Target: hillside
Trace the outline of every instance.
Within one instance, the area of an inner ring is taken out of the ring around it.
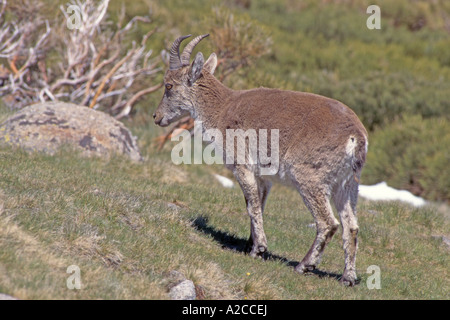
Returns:
[[[53,156],[29,153],[10,147],[0,146],[0,292],[22,299],[168,299],[168,291],[174,283],[173,270],[180,272],[194,282],[200,299],[447,299],[450,291],[449,230],[450,173],[448,169],[450,144],[450,70],[448,21],[450,10],[447,1],[394,1],[381,1],[382,29],[371,31],[365,27],[368,1],[282,1],[268,0],[188,1],[184,0],[142,1],[126,3],[127,19],[151,10],[153,23],[159,30],[147,43],[157,54],[181,34],[212,33],[198,47],[205,55],[229,48],[237,40],[241,41],[234,50],[242,54],[238,62],[232,57],[218,69],[218,74],[229,87],[246,89],[261,86],[313,92],[340,100],[351,107],[369,130],[370,144],[367,162],[362,178],[365,185],[387,180],[389,185],[409,190],[430,200],[427,206],[416,208],[397,202],[358,201],[358,216],[360,228],[357,267],[359,286],[347,288],[338,283],[345,263],[340,229],[326,250],[318,271],[309,276],[299,276],[293,269],[310,247],[315,234],[313,220],[297,192],[277,184],[269,196],[265,214],[265,227],[269,248],[268,260],[256,260],[243,253],[249,234],[249,223],[242,192],[237,188],[223,188],[212,174],[231,176],[222,166],[194,165],[175,166],[170,159],[171,141],[159,152],[154,139],[166,131],[154,125],[151,116],[163,92],[159,90],[137,104],[133,114],[123,121],[137,137],[145,161],[135,164],[124,158],[105,160],[82,157],[67,149]],[[81,290],[69,289],[67,268],[74,265],[81,271]],[[371,274],[366,271],[373,265],[380,267],[381,289],[369,289],[366,284]],[[121,3],[113,1],[109,9],[110,16],[116,17]],[[0,119],[5,119],[12,112],[1,106]],[[149,30],[137,29],[136,39]],[[218,39],[230,40],[226,47]],[[233,62],[242,64],[233,71]],[[49,16],[60,14],[50,10]]]
[[[449,249],[441,239],[449,231],[448,217],[433,207],[417,209],[397,203],[359,202],[360,243],[357,264],[361,284],[350,290],[337,281],[344,267],[340,230],[327,249],[317,275],[299,276],[292,268],[306,254],[316,231],[309,225],[314,222],[296,192],[281,186],[275,186],[269,198],[265,215],[265,225],[270,254],[268,261],[255,260],[243,253],[249,225],[240,189],[224,189],[210,174],[222,169],[202,166],[173,167],[165,155],[150,157],[142,164],[134,164],[124,159],[115,159],[106,163],[99,159],[84,159],[63,151],[56,157],[28,153],[3,147],[0,152],[0,185],[2,204],[0,218],[0,292],[24,299],[166,299],[171,279],[169,275],[173,269],[181,272],[202,290],[205,299],[448,299],[449,279]],[[382,290],[369,290],[365,284],[369,276],[366,272],[370,265],[380,266]],[[81,269],[81,290],[69,290],[65,284],[69,276],[66,271],[73,264]]]

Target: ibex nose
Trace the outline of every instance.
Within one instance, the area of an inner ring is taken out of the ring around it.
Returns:
[[[162,120],[162,118],[158,120],[156,119],[157,117],[156,111],[153,115],[153,118],[156,125],[160,125],[160,124]]]

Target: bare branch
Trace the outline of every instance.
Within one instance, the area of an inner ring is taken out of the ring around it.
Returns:
[[[106,83],[121,66],[131,57],[134,52],[134,48],[112,68],[104,78],[97,91],[94,97],[94,98],[89,106],[92,109],[95,104],[98,97],[98,96],[103,89]]]
[[[48,20],[43,17],[40,10],[43,6],[40,0],[17,0],[11,8],[12,21],[8,22],[3,19],[7,0],[0,0],[0,58],[6,59],[6,67],[0,66],[0,97],[11,97],[12,107],[20,108],[32,102],[61,99],[70,101],[74,103],[102,109],[115,114],[120,113],[122,117],[130,112],[123,112],[126,107],[130,110],[139,99],[160,87],[160,83],[143,89],[137,79],[143,75],[148,80],[163,69],[159,66],[161,59],[157,56],[152,59],[152,51],[146,48],[148,40],[158,30],[154,27],[142,37],[139,42],[132,44],[131,48],[124,40],[135,27],[137,23],[151,23],[150,17],[136,16],[124,24],[125,14],[124,6],[119,16],[119,21],[115,30],[111,29],[112,23],[108,18],[108,7],[110,0],[72,0],[70,4],[78,6],[81,22],[78,29],[69,30],[65,21],[70,18],[65,6],[60,6],[62,22],[51,26]],[[60,59],[55,61],[53,57],[51,64],[46,63],[49,51],[59,54]]]
[[[154,92],[161,88],[163,86],[163,82],[159,84],[154,86],[146,89],[144,89],[136,93],[126,104],[124,108],[116,117],[116,119],[120,119],[124,117],[125,116],[129,115],[135,103],[143,96]]]

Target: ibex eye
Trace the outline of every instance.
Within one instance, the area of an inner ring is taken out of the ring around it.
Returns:
[[[171,84],[167,84],[166,83],[165,88],[168,90],[172,89],[173,85]]]

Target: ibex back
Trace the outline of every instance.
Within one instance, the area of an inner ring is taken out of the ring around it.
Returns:
[[[161,126],[166,126],[182,117],[189,115],[195,119],[201,121],[204,129],[214,128],[219,130],[225,135],[227,129],[260,129],[279,129],[279,165],[276,175],[278,179],[293,186],[297,189],[315,220],[317,233],[314,242],[304,258],[294,269],[301,274],[313,271],[318,264],[325,247],[330,241],[341,223],[343,230],[343,246],[345,253],[345,269],[341,279],[344,284],[353,286],[357,278],[355,266],[358,228],[356,213],[359,179],[365,160],[368,144],[367,132],[353,111],[343,104],[335,100],[314,94],[263,88],[248,90],[232,90],[226,87],[213,76],[217,63],[217,56],[213,53],[205,63],[202,53],[197,54],[191,65],[190,56],[194,48],[207,34],[195,38],[187,45],[180,57],[179,50],[180,43],[189,36],[180,37],[173,43],[170,53],[170,66],[164,77],[165,93],[154,115],[155,123]],[[260,174],[260,164],[234,163],[228,165],[241,187],[245,197],[248,214],[251,220],[251,233],[249,242],[251,256],[262,256],[267,250],[267,242],[263,226],[263,211],[274,177]],[[334,216],[330,201],[333,201],[340,217],[340,223]]]

